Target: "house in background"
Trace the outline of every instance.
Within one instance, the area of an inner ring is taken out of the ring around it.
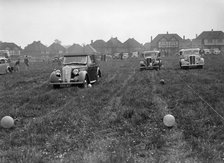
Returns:
[[[76,55],[83,54],[90,54],[88,55],[95,54],[99,54],[90,44],[82,46],[78,44],[74,44],[68,48],[66,52],[66,54],[78,54]]]
[[[49,54],[47,46],[45,46],[45,45],[40,42],[42,41],[33,41],[33,43],[27,45],[24,49],[22,53],[24,55],[26,55],[32,58],[30,59],[35,62],[38,61],[50,60],[49,59],[48,53]]]
[[[146,51],[147,51],[151,50],[151,46],[150,42],[146,42],[143,46],[143,50]]]
[[[107,51],[109,54],[120,53],[124,52],[125,50],[121,41],[118,40],[117,37],[113,38],[112,36],[111,39],[110,39],[106,42],[107,46]]]
[[[91,40],[91,44],[90,44],[98,53],[103,54],[108,54],[107,45],[105,41],[103,40],[97,40],[93,42],[93,40]]]
[[[152,40],[150,44],[151,44],[151,50],[160,50],[163,55],[173,55],[177,53],[178,53],[182,39],[178,34],[169,34],[168,32],[165,34],[159,34]]]
[[[186,40],[184,35],[183,38],[180,42],[179,49],[183,49],[194,48],[193,46],[192,48],[192,40],[188,39],[187,38]],[[199,47],[194,47],[197,48]]]
[[[74,43],[73,45],[67,48],[66,53],[69,54],[79,54],[83,53],[83,47],[81,45],[77,44]]]
[[[0,50],[8,50],[10,55],[13,56],[20,56],[22,51],[22,48],[14,43],[2,42],[0,42]]]
[[[218,49],[224,52],[224,33],[221,31],[216,31],[210,30],[212,31],[204,31],[197,37],[196,38],[194,41],[199,44],[200,44],[201,48],[206,49]]]
[[[142,49],[142,45],[137,41],[133,38],[130,38],[124,42],[123,45],[125,52],[129,53],[129,54],[133,52],[140,52]]]
[[[55,56],[60,57],[62,57],[64,53],[65,55],[66,51],[66,48],[64,47],[59,43],[57,42],[52,43],[48,48],[50,58],[51,57]]]
[[[88,45],[84,45],[83,48],[83,54],[87,54],[91,55],[92,54],[101,54],[97,52],[96,49],[94,49],[89,43]]]

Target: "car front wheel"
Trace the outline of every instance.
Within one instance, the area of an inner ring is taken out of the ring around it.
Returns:
[[[59,84],[55,84],[54,83],[53,88],[56,89],[60,88],[60,85]]]
[[[86,75],[84,82],[83,80],[83,84],[80,86],[83,88],[87,88],[89,83],[88,81],[88,77]]]

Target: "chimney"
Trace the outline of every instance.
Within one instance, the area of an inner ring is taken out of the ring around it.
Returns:
[[[167,33],[168,35],[168,30]]]
[[[93,40],[91,40],[91,44],[93,44]]]
[[[213,31],[213,29],[210,30]]]
[[[151,35],[151,43],[153,38]]]
[[[183,40],[185,40],[185,35],[183,35]]]

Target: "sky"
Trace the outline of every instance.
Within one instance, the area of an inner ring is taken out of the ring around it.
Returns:
[[[40,41],[45,45],[50,46],[56,38],[61,41],[63,45],[71,45],[75,43],[81,45],[88,44],[92,41],[101,39],[107,41],[112,37],[117,37],[121,42],[125,42],[127,39],[132,38],[143,44],[150,41],[151,35],[154,39],[158,34],[169,33],[176,33],[181,37],[192,39],[197,35],[204,31],[208,31],[212,30],[224,32],[224,0],[0,0],[0,41],[7,42],[13,42],[23,48],[34,41]]]

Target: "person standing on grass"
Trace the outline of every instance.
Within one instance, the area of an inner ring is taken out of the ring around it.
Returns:
[[[19,69],[20,63],[20,57],[15,63],[14,67],[14,71],[18,71],[19,72],[20,67]]]
[[[28,56],[25,56],[24,61],[24,65],[25,63],[26,70],[28,70],[29,64]]]

